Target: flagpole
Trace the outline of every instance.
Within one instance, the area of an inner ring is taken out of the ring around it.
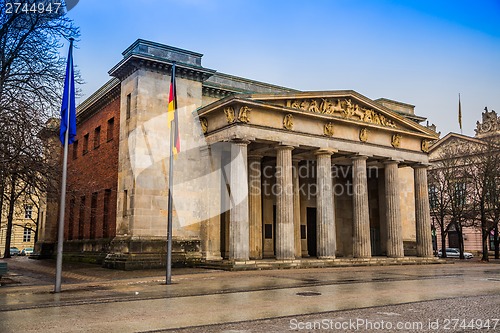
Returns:
[[[68,149],[69,143],[71,104],[71,98],[68,98],[66,126],[63,154],[63,164],[61,188],[60,206],[58,226],[57,256],[56,263],[55,293],[59,293],[61,291],[62,269],[63,244],[64,238],[64,226],[65,210],[66,194],[67,172]],[[71,72],[73,67],[72,60],[72,51],[74,38],[70,38],[70,59],[71,63],[69,68]],[[71,84],[71,77],[68,81],[68,93],[69,95],[72,89]]]
[[[462,115],[461,108],[460,93],[459,94],[459,125],[461,133],[462,134],[463,134],[462,123]]]
[[[169,164],[168,193],[168,212],[167,235],[167,247],[166,270],[166,284],[169,285],[171,284],[172,266],[171,268],[172,254],[172,219],[173,201],[172,197],[173,193],[173,155],[174,133],[174,127],[170,125],[170,141]],[[175,90],[176,88],[174,84],[173,89],[174,107],[177,108],[176,94]],[[172,67],[172,77],[175,77],[175,62],[173,62]]]

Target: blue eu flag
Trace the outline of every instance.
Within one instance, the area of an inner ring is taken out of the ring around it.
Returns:
[[[65,135],[67,130],[69,129],[69,137],[68,144],[72,144],[76,136],[76,116],[75,93],[74,77],[73,62],[72,52],[73,46],[73,40],[71,37],[70,42],[69,52],[67,61],[65,81],[64,88],[61,111],[60,139],[64,146],[65,140]]]

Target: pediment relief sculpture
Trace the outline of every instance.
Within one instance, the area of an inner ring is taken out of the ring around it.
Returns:
[[[394,121],[387,118],[380,113],[371,109],[363,107],[355,103],[350,99],[345,98],[343,99],[338,98],[336,99],[321,98],[321,102],[320,99],[288,100],[287,99],[286,106],[288,107],[308,112],[309,112],[341,116],[343,118],[356,120],[392,128],[397,127]]]
[[[224,112],[226,116],[227,121],[229,124],[234,122],[235,120],[235,111],[233,107],[231,106],[224,108]]]
[[[330,122],[324,125],[324,135],[331,137],[334,135],[334,124],[331,122]]]
[[[245,123],[249,123],[250,121],[249,116],[250,118],[250,112],[251,110],[252,109],[247,106],[242,106],[239,111],[238,120],[241,122]]]
[[[283,127],[288,130],[292,130],[293,128],[293,115],[291,114],[286,114],[283,120]]]
[[[359,140],[362,142],[367,142],[368,138],[368,129],[366,128],[362,128],[360,131],[359,136]]]
[[[399,148],[401,144],[401,137],[402,139],[401,135],[397,134],[395,134],[392,136],[392,140],[391,143],[394,148]]]

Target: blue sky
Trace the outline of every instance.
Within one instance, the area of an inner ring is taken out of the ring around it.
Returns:
[[[202,65],[221,72],[302,90],[328,90],[351,89],[373,99],[384,97],[415,105],[417,114],[428,118],[444,135],[450,131],[459,132],[457,117],[458,109],[458,93],[461,93],[464,134],[473,135],[476,122],[485,106],[500,112],[500,0],[468,1],[428,1],[350,0],[312,1],[280,0],[273,1],[247,0],[82,0],[68,14],[81,29],[81,38],[74,53],[74,60],[81,72],[85,84],[81,86],[83,98],[87,97],[110,78],[107,73],[122,57],[121,53],[138,38],[145,39],[203,53]]]

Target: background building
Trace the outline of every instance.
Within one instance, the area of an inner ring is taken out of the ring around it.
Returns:
[[[483,196],[487,201],[486,205],[494,205],[486,208],[492,211],[500,209],[499,198],[500,173],[497,167],[500,153],[500,119],[495,111],[488,111],[486,107],[482,115],[482,120],[476,122],[476,135],[471,137],[455,133],[449,133],[431,146],[429,156],[432,166],[430,172],[430,202],[433,227],[435,229],[434,250],[436,251],[442,247],[442,240],[441,231],[442,227],[449,228],[446,241],[446,247],[460,248],[460,226],[456,226],[452,221],[453,216],[457,216],[462,227],[464,249],[475,254],[482,252],[482,237],[479,208],[481,197],[481,192],[491,192],[491,195]],[[488,250],[493,251],[495,235],[498,235],[498,222],[493,221],[495,214],[488,213],[486,219],[491,228],[488,232]],[[486,171],[482,166],[489,162],[494,167]],[[444,180],[443,176],[451,179],[448,186]],[[484,177],[478,176],[481,172],[485,173]],[[444,216],[444,223],[438,223]],[[455,202],[455,210],[451,207]]]
[[[27,193],[17,200],[15,205],[10,247],[17,247],[21,251],[26,248],[34,248],[37,226],[38,223],[44,214],[43,208],[40,208],[40,201],[35,193],[31,193],[28,189]],[[2,216],[0,227],[0,252],[2,256],[4,254],[7,229],[8,205],[7,206],[4,201],[4,206],[1,212]]]

